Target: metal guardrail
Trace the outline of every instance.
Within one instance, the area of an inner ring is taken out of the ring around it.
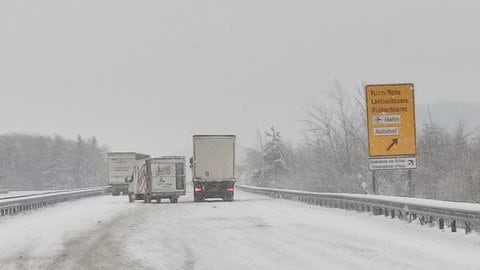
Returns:
[[[16,198],[8,198],[0,200],[0,216],[13,215],[26,211],[35,209],[55,204],[61,202],[73,200],[81,198],[100,195],[105,194],[106,187],[97,187],[99,188],[80,189],[74,190],[60,191],[52,193],[44,194],[33,194],[30,196],[24,196]]]
[[[463,228],[466,234],[471,232],[480,230],[480,207],[460,207],[463,205],[472,205],[467,203],[444,202],[444,206],[429,205],[426,199],[421,202],[415,202],[409,198],[405,198],[393,197],[389,199],[384,196],[374,197],[376,196],[357,194],[343,194],[327,193],[307,192],[303,191],[278,189],[256,187],[241,185],[236,185],[240,190],[272,197],[299,201],[310,204],[333,208],[338,208],[348,210],[354,210],[362,212],[370,212],[376,215],[383,215],[386,217],[406,219],[409,223],[418,219],[421,225],[429,224],[430,226],[438,225],[439,229],[444,229],[445,226],[450,227],[452,232],[456,232],[458,228]]]

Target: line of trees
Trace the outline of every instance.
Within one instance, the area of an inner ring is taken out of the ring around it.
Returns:
[[[251,184],[263,186],[325,192],[366,193],[372,186],[372,177],[368,167],[368,153],[365,111],[365,100],[362,86],[349,92],[337,81],[321,102],[313,102],[308,112],[308,117],[305,121],[304,139],[295,147],[281,136],[280,132],[273,128],[263,135],[259,132],[257,138],[258,144],[246,149],[246,157],[250,170],[250,178]],[[452,129],[438,125],[431,116],[417,131],[418,169],[413,171],[414,194],[416,197],[456,201],[480,202],[480,138],[475,129],[469,129],[466,121],[458,120]],[[408,171],[383,171],[377,173],[378,192],[385,195],[408,196],[409,192]]]
[[[76,140],[65,139],[59,136],[52,137],[48,136],[37,136],[18,134],[7,134],[0,136],[0,187],[3,186],[13,190],[38,190],[63,189],[94,186],[105,185],[107,178],[106,149],[99,146],[95,137],[85,140],[79,135]]]

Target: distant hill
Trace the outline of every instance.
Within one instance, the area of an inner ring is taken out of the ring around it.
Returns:
[[[476,128],[480,127],[480,104],[469,103],[449,102],[442,102],[440,103],[430,104],[426,105],[424,104],[420,104],[416,106],[416,118],[417,128],[421,129],[424,123],[429,120],[430,116],[434,123],[437,123],[441,125],[446,128],[452,128],[458,119],[465,120],[468,128]]]

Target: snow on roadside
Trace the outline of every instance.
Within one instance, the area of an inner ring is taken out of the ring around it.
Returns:
[[[81,231],[87,230],[119,215],[123,212],[136,206],[129,204],[124,196],[119,197],[99,196],[62,203],[55,206],[27,212],[14,216],[6,216],[0,218],[0,232],[1,236],[0,247],[0,261],[4,267],[10,264],[17,264],[16,260],[20,260],[24,257],[35,257],[41,260],[48,260],[54,257],[63,247],[63,241]]]

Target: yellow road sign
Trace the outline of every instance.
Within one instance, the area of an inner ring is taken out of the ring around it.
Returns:
[[[366,90],[368,139],[369,143],[369,153],[370,157],[403,156],[412,156],[416,155],[415,107],[414,96],[414,88],[413,84],[386,84],[382,85],[367,85]]]

